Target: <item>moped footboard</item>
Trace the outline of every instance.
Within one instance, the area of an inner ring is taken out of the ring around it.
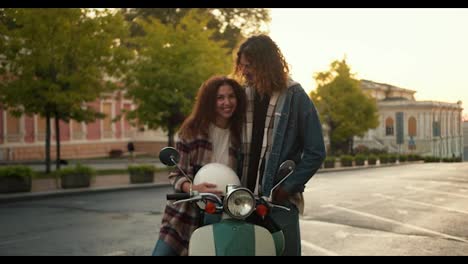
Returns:
[[[227,219],[215,224],[202,227],[195,230],[191,237],[189,247],[189,255],[222,256],[275,256],[277,253],[275,242],[271,233],[266,228],[241,221],[231,219]]]

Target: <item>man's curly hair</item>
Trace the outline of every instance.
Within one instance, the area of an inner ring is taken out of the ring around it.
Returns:
[[[249,85],[253,85],[260,94],[272,95],[272,93],[276,91],[280,92],[287,89],[287,82],[289,75],[289,68],[281,51],[277,45],[269,36],[263,34],[248,38],[240,47],[237,53],[237,58],[234,73],[244,83],[248,81],[242,76],[242,65],[240,64],[241,56],[244,55],[253,69],[254,74],[253,83],[248,83]]]

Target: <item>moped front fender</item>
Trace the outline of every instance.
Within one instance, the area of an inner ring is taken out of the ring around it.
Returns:
[[[222,256],[275,256],[278,252],[275,240],[279,240],[281,251],[284,244],[284,239],[281,233],[275,234],[275,238],[266,228],[243,221],[231,219],[225,219],[218,223],[201,227],[194,231],[191,237],[189,245],[189,255]]]

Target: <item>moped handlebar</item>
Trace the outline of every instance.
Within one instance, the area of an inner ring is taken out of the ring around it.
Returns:
[[[175,193],[171,194],[167,194],[166,196],[167,200],[178,200],[187,199],[191,197],[190,193]]]

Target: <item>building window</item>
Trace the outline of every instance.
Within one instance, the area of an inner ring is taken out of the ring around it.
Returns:
[[[83,131],[83,127],[81,122],[79,122],[72,120],[71,122],[70,120],[71,126],[71,127],[73,135],[73,140],[84,140],[85,138],[85,134]]]
[[[440,122],[436,121],[434,121],[433,124],[433,137],[440,137],[441,135],[441,131]]]
[[[45,141],[46,135],[46,119],[38,115],[37,118],[37,140],[40,141]]]
[[[390,117],[388,117],[385,122],[386,134],[386,136],[393,136],[394,134],[394,120]]]
[[[417,127],[416,118],[412,117],[410,117],[408,121],[408,135],[414,137],[416,137],[417,129]]]
[[[20,122],[20,118],[18,118],[14,116],[9,113],[7,113],[7,132],[7,141],[12,142],[20,142],[21,140],[21,136],[20,132],[21,132]]]
[[[111,138],[113,137],[112,122],[112,103],[104,103],[103,106],[103,113],[106,115],[104,119],[103,120],[103,132],[104,138]]]

